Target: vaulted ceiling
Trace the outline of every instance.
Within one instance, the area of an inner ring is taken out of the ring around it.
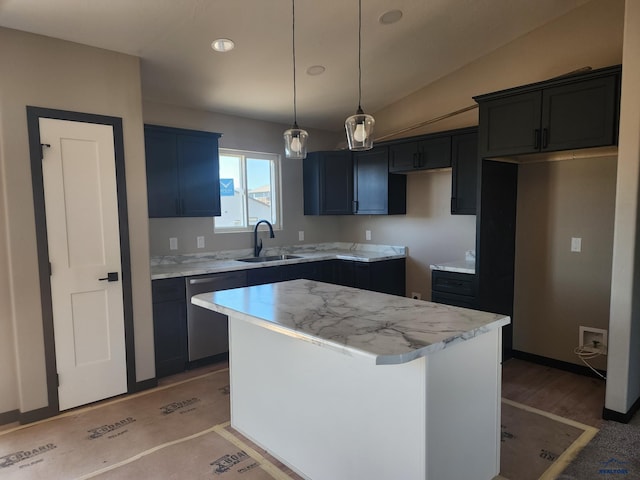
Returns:
[[[0,26],[31,32],[137,56],[141,58],[142,92],[145,99],[287,124],[293,120],[292,0],[0,0]],[[362,106],[366,112],[372,113],[589,1],[583,0],[362,0]],[[298,122],[302,128],[320,128],[332,131],[342,130],[345,117],[354,113],[358,102],[358,0],[295,0],[296,21],[295,26]],[[216,38],[229,38],[235,42],[235,49],[226,53],[215,52],[210,45]],[[399,9],[403,14],[397,22],[389,24],[380,21],[384,13]],[[308,75],[307,69],[318,64],[326,68],[321,75]]]

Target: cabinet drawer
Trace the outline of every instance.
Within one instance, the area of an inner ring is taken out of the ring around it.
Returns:
[[[476,297],[472,296],[460,295],[449,293],[445,293],[433,291],[431,301],[437,303],[460,307],[473,309],[477,307]]]
[[[475,275],[453,272],[434,270],[432,273],[432,290],[438,292],[450,293],[459,295],[474,296],[476,291],[475,284]]]
[[[152,293],[153,303],[176,300],[185,300],[185,282],[183,277],[178,278],[160,279],[152,280]]]

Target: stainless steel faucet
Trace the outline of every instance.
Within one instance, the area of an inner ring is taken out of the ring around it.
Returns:
[[[255,225],[254,230],[254,256],[257,257],[259,256],[262,249],[262,239],[258,239],[257,234],[258,230],[258,226],[262,223],[267,224],[270,234],[269,233],[270,238],[275,238],[273,228],[270,222],[264,219],[260,219]]]

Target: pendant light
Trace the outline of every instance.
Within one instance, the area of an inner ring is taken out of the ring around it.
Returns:
[[[361,106],[361,76],[361,41],[362,19],[361,4],[363,0],[359,0],[358,48],[358,108],[356,114],[346,118],[345,125],[349,149],[353,151],[368,150],[373,147],[373,132],[375,121],[372,116],[364,113]]]
[[[308,133],[304,130],[299,128],[297,124],[296,93],[296,71],[295,48],[295,0],[292,0],[292,42],[293,46],[292,50],[293,64],[293,95],[294,117],[294,122],[292,127],[284,132],[285,152],[286,158],[295,159],[302,159],[306,158]]]

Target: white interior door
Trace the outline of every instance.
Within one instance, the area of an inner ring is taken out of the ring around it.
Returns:
[[[59,376],[59,410],[64,410],[127,392],[126,361],[119,233],[113,128],[109,125],[40,118],[41,143],[48,145],[43,148],[43,175],[48,244],[51,267],[51,290],[57,371]]]

